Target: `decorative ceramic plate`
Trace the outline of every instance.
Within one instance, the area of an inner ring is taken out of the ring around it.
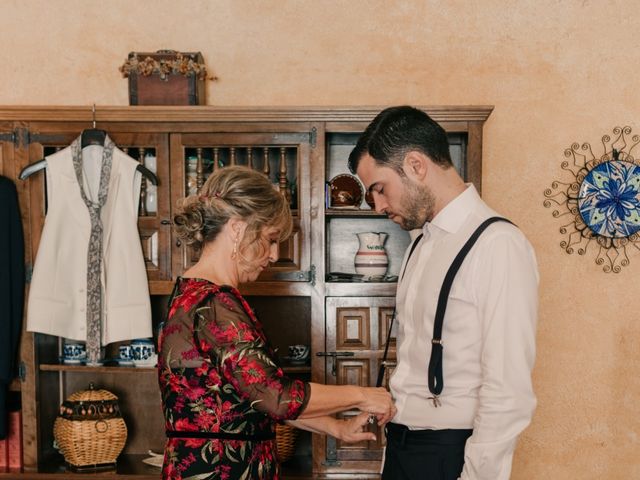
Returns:
[[[626,238],[640,230],[640,166],[626,161],[617,160],[605,162],[593,168],[585,177],[580,186],[578,201],[578,207],[582,218],[586,225],[597,235],[615,238]]]
[[[358,179],[352,175],[346,174],[340,174],[330,179],[330,208],[358,208],[360,205],[364,196],[364,190]]]

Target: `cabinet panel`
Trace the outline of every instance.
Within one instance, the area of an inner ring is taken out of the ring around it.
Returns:
[[[366,350],[370,348],[370,325],[369,308],[338,308],[336,315],[336,346],[340,349],[353,349]]]
[[[381,459],[380,452],[384,445],[384,435],[379,435],[378,427],[368,427],[376,433],[376,441],[364,441],[356,443],[346,443],[339,440],[336,441],[336,455],[339,462],[350,462],[352,463],[366,461],[378,466]],[[357,412],[348,412],[340,416],[343,418],[348,418],[357,414]]]
[[[324,357],[324,376],[326,384],[345,385],[374,386],[377,378],[378,367],[382,359],[384,344],[380,341],[386,338],[390,312],[392,312],[395,299],[391,297],[326,297],[326,345],[328,356]],[[344,444],[328,436],[321,449],[324,465],[330,467],[340,463],[340,471],[347,472],[378,471],[379,461],[382,457],[383,433],[376,425],[371,427],[379,440],[355,445]],[[343,416],[355,415],[357,411],[341,412]]]
[[[369,386],[370,369],[369,367],[369,359],[361,359],[349,360],[337,358],[336,375],[336,382],[341,385]]]
[[[381,307],[378,311],[379,318],[378,322],[379,322],[380,327],[378,331],[379,335],[379,345],[385,346],[387,340],[387,336],[390,334],[389,348],[395,348],[396,342],[396,338],[395,334],[396,330],[396,326],[394,322],[393,328],[391,332],[389,332],[389,327],[391,324],[394,312],[394,308],[390,307]]]

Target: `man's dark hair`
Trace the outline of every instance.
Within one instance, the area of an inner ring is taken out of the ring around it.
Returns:
[[[395,106],[386,109],[379,113],[366,129],[349,156],[348,165],[351,172],[356,173],[357,167],[361,158],[366,154],[370,155],[378,165],[383,165],[393,168],[403,176],[402,166],[405,154],[411,151],[418,151],[426,155],[435,163],[443,168],[447,168],[452,166],[447,135],[444,129],[423,111],[410,106]]]

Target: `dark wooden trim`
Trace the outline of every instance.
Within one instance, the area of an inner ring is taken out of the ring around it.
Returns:
[[[184,122],[188,123],[201,122],[334,122],[369,122],[386,106],[352,107],[329,106],[325,107],[222,107],[200,106],[97,106],[95,116],[96,122]],[[12,106],[2,106],[0,110],[0,120],[71,122],[93,122],[92,106],[34,106],[30,107]],[[461,122],[486,121],[494,106],[418,106],[439,122]]]
[[[469,126],[467,145],[466,162],[466,181],[474,184],[480,195],[482,191],[482,153],[483,131],[483,122],[472,122]]]

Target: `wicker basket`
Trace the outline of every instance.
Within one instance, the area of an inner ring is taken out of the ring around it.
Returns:
[[[292,457],[295,452],[296,440],[299,432],[296,428],[286,424],[276,424],[277,459],[281,463],[288,461]]]
[[[75,470],[90,470],[107,469],[115,467],[117,458],[124,447],[127,437],[127,427],[121,415],[116,396],[109,391],[101,389],[96,390],[91,383],[88,390],[73,393],[61,406],[59,414],[54,423],[54,438],[70,469]]]

